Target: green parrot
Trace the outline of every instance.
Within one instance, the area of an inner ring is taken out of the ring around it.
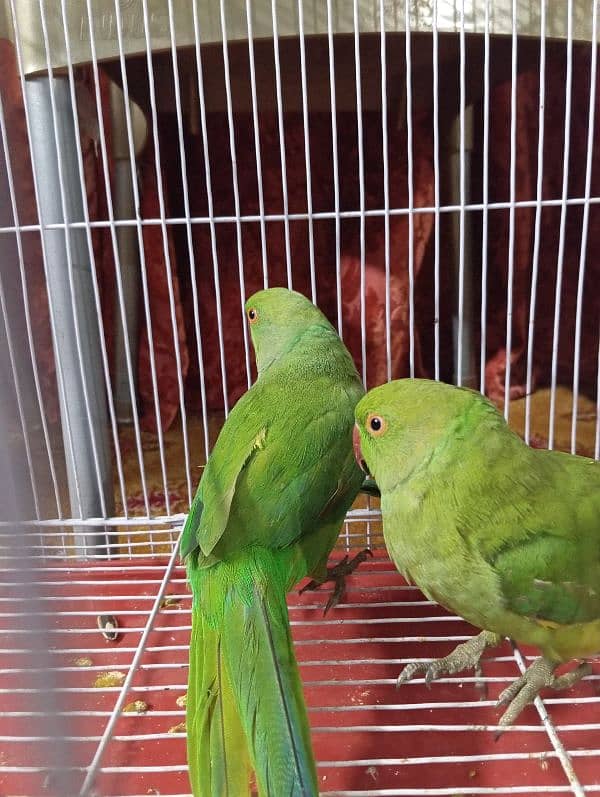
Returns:
[[[318,794],[316,771],[302,689],[292,643],[285,594],[308,573],[320,584],[327,579],[326,563],[346,513],[359,490],[363,475],[354,460],[352,445],[354,409],[364,390],[352,359],[333,327],[313,304],[300,294],[279,287],[257,292],[245,304],[256,356],[258,379],[234,407],[222,428],[206,466],[182,534],[181,547],[193,596],[187,708],[187,737],[189,772],[194,795],[236,797],[250,793],[250,770],[254,768],[259,794],[274,797],[311,797]]]
[[[561,452],[531,449],[509,427],[494,405],[478,392],[429,380],[403,379],[374,388],[356,405],[354,443],[356,460],[365,463],[380,489],[385,541],[390,557],[406,579],[416,584],[425,595],[484,631],[443,658],[429,663],[407,664],[397,682],[404,683],[418,672],[425,672],[425,682],[478,665],[484,649],[505,637],[541,648],[542,655],[500,695],[498,706],[508,706],[500,721],[500,727],[512,724],[525,705],[536,697],[541,687],[566,688],[592,670],[587,660],[600,652],[600,464],[590,459]],[[553,673],[559,664],[578,659],[577,668],[559,678]]]

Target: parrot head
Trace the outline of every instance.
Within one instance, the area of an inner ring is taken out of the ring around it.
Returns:
[[[309,328],[318,326],[333,329],[321,311],[308,299],[300,293],[280,287],[258,291],[245,302],[245,310],[255,351],[258,372],[264,371],[269,365],[291,349],[300,336]]]
[[[382,492],[386,492],[405,479],[418,467],[429,462],[450,440],[459,456],[460,441],[469,439],[468,431],[475,428],[477,416],[494,414],[503,425],[503,420],[493,405],[478,392],[431,380],[407,378],[390,382],[372,389],[359,401],[355,409],[354,450],[356,461],[365,470],[365,464]]]

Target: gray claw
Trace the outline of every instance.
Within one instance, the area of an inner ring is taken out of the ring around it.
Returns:
[[[429,665],[425,662],[413,662],[406,665],[398,677],[396,684],[396,688],[398,688],[402,685],[407,682],[419,671],[426,671]]]
[[[469,668],[475,668],[477,677],[481,677],[480,659],[486,647],[499,644],[501,638],[492,632],[482,631],[480,634],[464,643],[459,644],[451,653],[444,657],[430,662],[416,662],[406,665],[397,680],[397,687],[405,683],[413,677],[417,672],[425,672],[425,684],[429,688],[432,681],[445,674],[455,674]]]
[[[345,555],[343,559],[333,568],[327,568],[327,573],[324,579],[320,581],[314,580],[311,581],[299,590],[299,594],[317,589],[321,586],[329,581],[333,581],[335,585],[334,589],[324,609],[324,616],[333,607],[337,605],[343,597],[345,590],[345,580],[347,576],[354,572],[357,567],[369,557],[373,556],[372,552],[368,549],[364,549],[357,554],[349,561],[349,556]]]

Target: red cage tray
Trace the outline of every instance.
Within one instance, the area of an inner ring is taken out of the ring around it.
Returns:
[[[464,678],[446,678],[426,688],[421,678],[397,690],[393,684],[405,661],[444,655],[473,629],[406,585],[382,551],[350,577],[345,602],[323,617],[324,592],[289,595],[290,614],[308,705],[323,795],[579,794],[600,792],[600,739],[598,675],[593,675],[565,694],[548,692],[540,711],[529,706],[519,719],[519,724],[495,742],[493,732],[498,715],[493,702],[505,684],[519,673],[518,656],[507,643],[483,663],[489,697],[481,701],[471,672]],[[17,582],[5,582],[0,600],[1,624],[4,641],[0,655],[2,704],[0,723],[0,795],[42,795],[66,789],[77,792],[97,751],[124,685],[96,686],[98,677],[110,672],[127,675],[168,567],[167,559],[147,558],[84,566],[58,559],[38,568],[32,576],[40,596],[37,618],[47,630],[49,653],[39,650],[14,588]],[[94,778],[94,791],[102,796],[189,795],[185,763],[184,708],[178,700],[186,691],[190,606],[183,568],[173,567],[160,605],[139,656],[139,665],[122,700],[124,708],[139,700],[148,705],[143,714],[120,711]],[[112,614],[119,620],[119,636],[115,642],[106,641],[95,624],[98,614]]]

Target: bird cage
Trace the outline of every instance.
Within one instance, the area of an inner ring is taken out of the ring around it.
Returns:
[[[191,601],[176,543],[204,464],[225,416],[255,377],[243,301],[261,286],[287,285],[308,295],[339,329],[367,386],[412,374],[479,388],[501,407],[510,424],[530,444],[600,457],[599,344],[600,153],[595,132],[598,1],[590,0],[412,0],[179,2],[175,0],[5,0],[0,5],[0,238],[2,486],[0,793],[27,795],[186,795],[185,702]],[[322,795],[380,795],[591,794],[600,792],[597,673],[564,694],[543,693],[497,741],[497,695],[535,653],[506,642],[483,660],[483,695],[472,674],[442,678],[428,689],[421,677],[394,689],[402,664],[442,656],[474,630],[403,582],[384,550],[378,501],[362,497],[348,513],[333,559],[370,547],[374,555],[350,577],[344,601],[324,617],[325,591],[289,595],[290,619],[305,690]]]

